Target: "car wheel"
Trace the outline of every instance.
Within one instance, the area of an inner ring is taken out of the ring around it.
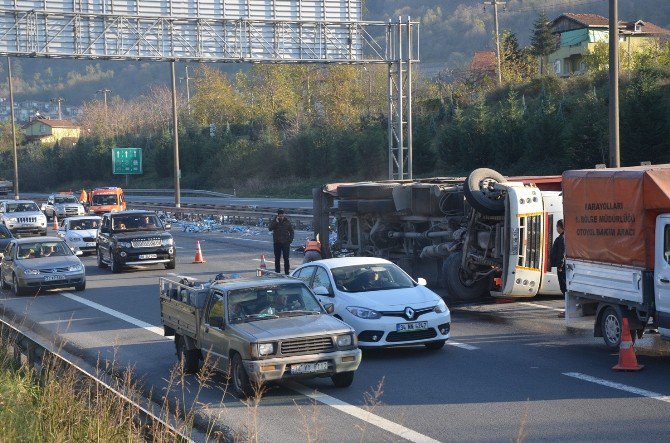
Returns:
[[[26,294],[27,292],[25,288],[20,287],[18,280],[16,276],[17,275],[13,275],[13,292],[14,292],[16,296],[22,296]]]
[[[337,373],[331,376],[331,379],[334,385],[339,388],[349,387],[353,383],[354,377],[354,371],[345,372]]]
[[[427,350],[434,351],[439,350],[443,348],[446,342],[445,340],[437,340],[439,341],[434,341],[426,343],[424,343],[424,345]]]
[[[86,282],[84,281],[83,283],[76,285],[75,286],[75,291],[80,292],[85,290],[86,286]]]
[[[113,252],[111,255],[110,253],[110,268],[112,272],[113,273],[117,273],[121,272],[122,267],[118,262],[114,256]]]
[[[253,387],[244,367],[241,356],[237,353],[235,353],[232,358],[231,367],[231,376],[233,393],[239,398],[244,399],[253,395]]]
[[[443,275],[443,284],[450,296],[458,299],[462,301],[474,301],[485,297],[489,295],[490,285],[490,278],[483,278],[473,281],[467,280],[461,268],[462,253],[460,252],[450,254],[444,262],[442,271]]]
[[[467,178],[463,188],[464,196],[468,203],[477,211],[485,215],[501,215],[504,211],[505,200],[503,195],[489,190],[488,185],[493,182],[496,183],[503,183],[507,181],[506,178],[496,171],[486,168],[478,168],[471,172]]]
[[[183,366],[184,373],[188,374],[192,374],[197,372],[199,364],[199,360],[197,350],[191,350],[187,349],[186,345],[186,341],[184,337],[178,336],[175,342],[177,351],[177,355],[178,359]]]
[[[620,311],[611,307],[607,307],[603,312],[600,321],[600,326],[604,342],[607,347],[612,350],[618,349],[621,341],[622,323],[622,317]]]
[[[7,283],[1,273],[0,275],[0,283],[2,287],[2,289],[10,289],[11,287],[11,285]]]
[[[176,265],[176,258],[174,258],[169,261],[169,262],[165,264],[165,268],[170,270],[175,269]]]
[[[100,249],[98,247],[97,254],[97,264],[98,268],[102,269],[107,267],[108,266],[102,259],[102,253]]]

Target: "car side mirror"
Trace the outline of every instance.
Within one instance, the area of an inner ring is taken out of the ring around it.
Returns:
[[[314,288],[313,291],[316,295],[332,297],[334,297],[334,293],[333,295],[327,288],[323,286],[321,286]]]
[[[217,328],[224,329],[224,325],[223,318],[221,317],[212,317],[209,319],[209,323],[211,327],[215,327]]]
[[[323,306],[327,314],[332,314],[334,311],[334,304],[332,303],[327,303],[323,305]]]
[[[425,278],[421,277],[420,276],[417,280],[417,284],[421,286],[426,286],[427,284],[427,280]]]

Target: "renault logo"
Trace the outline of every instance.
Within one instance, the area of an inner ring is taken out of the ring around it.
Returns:
[[[408,320],[412,320],[414,318],[415,312],[411,307],[406,307],[404,311],[405,316]]]

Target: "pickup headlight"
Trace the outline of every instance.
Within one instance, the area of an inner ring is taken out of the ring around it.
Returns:
[[[78,264],[76,265],[72,265],[68,267],[68,271],[73,272],[80,271],[82,270],[82,266]]]
[[[162,245],[165,246],[172,246],[174,243],[174,239],[172,238],[165,238],[167,239],[162,239]]]
[[[352,336],[351,334],[347,334],[345,335],[341,335],[336,338],[337,346],[340,347],[347,347],[351,346],[353,342]]]
[[[367,308],[352,306],[345,308],[352,314],[360,318],[367,319],[377,319],[381,318],[381,314],[378,312]]]
[[[131,248],[131,243],[129,242],[123,242],[119,241],[118,243],[117,241],[117,247],[130,248]]]
[[[434,311],[436,313],[443,313],[448,311],[448,309],[445,302],[443,300],[439,300],[441,301],[435,306]]]
[[[41,214],[37,216],[37,218],[40,222],[42,221],[46,222],[46,216],[42,214]]]
[[[8,218],[5,220],[12,223],[16,223],[18,220],[17,218],[13,217],[9,218]]]
[[[275,353],[275,349],[274,343],[262,343],[258,344],[251,344],[251,353],[253,357],[260,357],[270,355]]]
[[[25,271],[24,269],[24,274],[27,275],[36,275],[40,274],[40,271],[37,269],[26,269]]]

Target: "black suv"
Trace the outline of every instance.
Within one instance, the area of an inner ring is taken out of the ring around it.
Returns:
[[[166,230],[161,220],[155,212],[149,211],[131,210],[104,214],[97,239],[97,260],[99,269],[109,266],[114,273],[120,272],[124,266],[155,264],[164,264],[167,269],[174,269],[176,262],[176,254],[173,237]]]

